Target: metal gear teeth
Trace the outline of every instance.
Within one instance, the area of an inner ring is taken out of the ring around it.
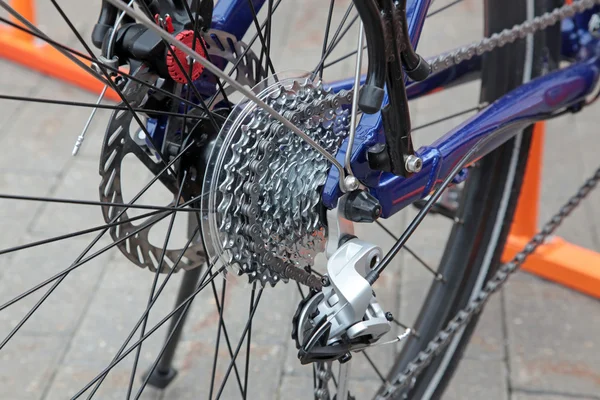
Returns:
[[[288,130],[261,109],[256,108],[249,113],[244,123],[235,128],[233,143],[227,151],[228,161],[224,167],[225,172],[218,186],[221,196],[217,211],[219,215],[223,247],[230,252],[230,262],[237,266],[239,275],[247,274],[250,282],[260,281],[264,285],[268,283],[273,286],[281,280],[295,279],[312,287],[320,286],[318,279],[305,271],[313,265],[315,256],[324,250],[326,237],[324,224],[321,217],[319,188],[325,183],[330,166],[327,160],[292,132]],[[348,112],[341,107],[350,97],[346,91],[334,94],[320,83],[295,80],[288,87],[280,86],[263,99],[277,111],[296,124],[332,154],[336,153],[348,132],[349,119]]]

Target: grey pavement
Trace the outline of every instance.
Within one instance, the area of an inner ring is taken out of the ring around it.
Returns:
[[[444,399],[528,400],[600,399],[600,308],[597,300],[520,271],[488,304]],[[0,399],[68,399],[108,365],[146,307],[154,275],[129,263],[118,251],[110,251],[72,271],[0,352]],[[0,193],[98,200],[98,159],[109,111],[99,110],[79,156],[71,158],[72,145],[88,117],[88,109],[0,100]],[[300,297],[294,284],[264,290],[252,327],[248,395],[249,399],[312,399],[312,369],[299,364],[290,336],[292,316]],[[550,122],[546,138],[540,218],[547,219],[597,166],[599,146],[597,108]],[[143,399],[203,399],[209,396],[218,317],[214,293],[220,294],[225,281],[220,279],[199,294],[191,309],[175,362],[180,374],[168,390],[145,389]],[[103,224],[98,207],[0,200],[0,248],[6,248]],[[273,61],[277,70],[312,68],[319,56],[328,1],[306,0],[299,2],[284,1],[275,19]],[[1,304],[68,267],[95,235],[84,236],[0,256],[0,300]],[[376,286],[379,301],[407,325],[414,321],[431,276],[407,254],[401,254]],[[481,36],[481,1],[465,0],[438,19],[436,31],[426,24],[420,48],[424,55],[432,55]],[[87,102],[94,102],[96,96],[0,59],[0,93]],[[411,103],[414,126],[474,105],[478,96],[477,82]],[[566,221],[558,234],[575,243],[600,252],[600,192],[595,193]],[[248,316],[251,288],[243,279],[227,278],[224,314],[230,347],[234,353]],[[430,263],[438,262],[450,224],[431,217],[410,241],[410,246]],[[232,375],[223,389],[222,398],[239,398],[240,389],[234,376],[246,374],[246,344],[242,344],[235,368],[227,372],[230,356],[227,339],[221,334],[214,394],[226,373]],[[96,399],[125,399],[135,351],[115,367],[101,387]],[[39,1],[39,26],[55,39],[81,48],[48,1]],[[4,338],[42,297],[50,285],[0,312],[0,339]],[[353,365],[351,391],[359,399],[367,398],[380,383],[375,373],[358,354]],[[100,2],[64,0],[60,2],[87,39]],[[139,389],[142,375],[153,362],[167,332],[165,324],[151,336],[141,349],[133,393]],[[150,313],[147,330],[155,326],[172,308],[182,273],[174,275]],[[150,174],[136,160],[126,160],[123,170],[126,202],[151,178]],[[463,120],[456,118],[420,132],[415,139],[418,145],[426,144]],[[379,369],[386,371],[394,360],[394,346],[377,348],[371,354]],[[378,227],[359,227],[360,234],[388,249],[393,243]],[[353,58],[327,69],[325,80],[346,77],[353,71]],[[157,186],[140,201],[144,204],[166,205],[165,189]],[[398,234],[415,211],[409,209],[384,223]],[[356,29],[352,29],[331,59],[355,48]],[[186,235],[182,217],[170,247],[180,248]],[[152,230],[151,242],[159,246],[164,238],[166,223]],[[334,21],[340,20],[350,0],[337,0]],[[104,237],[91,251],[111,243]]]

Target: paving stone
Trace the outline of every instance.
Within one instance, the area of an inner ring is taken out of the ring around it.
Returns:
[[[484,361],[468,359],[464,359],[460,364],[451,384],[442,398],[451,400],[456,399],[475,399],[504,400],[508,399],[506,370],[504,362],[491,360]]]
[[[542,178],[543,184],[541,190],[540,224],[547,221],[576,191],[593,172],[597,166],[585,165],[581,155],[580,145],[565,147],[564,142],[561,138],[573,123],[572,119],[565,117],[548,124],[548,131],[545,137],[544,156],[546,161],[542,171]],[[576,209],[558,230],[557,234],[574,243],[587,248],[598,248],[597,237],[590,235],[590,228],[597,226],[600,220],[593,218],[589,210],[595,208],[593,198],[598,199],[598,193],[593,193],[593,197],[585,201],[582,206]],[[585,131],[577,129],[576,133]]]
[[[506,305],[511,381],[513,387],[535,390],[565,391],[585,395],[597,395],[600,387],[600,368],[599,359],[589,355],[595,353],[598,346],[597,336],[589,333],[597,331],[600,323],[598,312],[598,301],[526,274],[519,274],[510,281],[506,290]]]
[[[3,147],[14,149],[10,152],[6,152],[0,161],[0,168],[21,171],[43,172],[47,174],[55,174],[59,172],[72,160],[71,152],[75,139],[79,133],[78,128],[73,127],[70,122],[70,117],[82,111],[74,107],[54,106],[38,103],[27,104],[27,111],[16,115],[7,128],[13,132],[20,132],[20,135],[3,135],[0,142]],[[42,98],[65,99],[76,101],[80,92],[61,83],[47,78],[37,95]],[[39,161],[43,159],[43,165]]]
[[[2,72],[0,75],[0,93],[7,95],[8,94],[18,96],[33,96],[37,91],[37,86],[43,78],[41,75],[34,73],[22,68],[11,62],[6,60],[0,60],[0,69]],[[0,100],[0,126],[4,126],[11,123],[9,122],[16,117],[27,108],[27,104],[19,101],[7,100]],[[10,134],[11,131],[3,129],[0,135]]]
[[[589,400],[596,400],[600,397],[594,396],[590,397],[588,396],[576,394],[546,391],[538,391],[526,392],[518,390],[514,390],[511,395],[511,400],[543,400],[547,399],[558,400],[568,400],[572,399]]]
[[[208,346],[200,341],[182,342],[182,349],[178,357],[178,365],[182,366],[176,383],[166,391],[165,398],[190,399],[208,398],[210,387],[214,350],[214,346]],[[276,345],[265,345],[253,344],[251,350],[251,359],[248,377],[248,398],[272,398],[272,394],[276,392],[279,382],[279,378],[282,374],[282,363],[284,355],[283,347]],[[219,353],[219,358],[215,381],[214,391],[216,395],[225,377],[230,360],[229,354],[222,344]],[[240,388],[232,369],[227,381],[221,398],[238,398],[240,394]],[[236,359],[242,385],[245,378],[245,346]]]
[[[103,254],[74,270],[59,285],[38,310],[21,329],[22,332],[51,335],[72,333],[93,294],[98,280],[102,276],[104,267],[109,262],[111,254]],[[89,244],[90,240],[79,238],[49,244],[17,252],[13,258],[4,265],[0,287],[1,300],[3,304],[43,281],[68,268],[74,261],[77,255]],[[0,313],[0,331],[5,335],[23,318],[50,287],[50,285],[19,301]]]
[[[54,400],[69,398],[73,396],[80,390],[100,372],[96,369],[83,365],[79,365],[74,367],[62,367],[58,370],[52,386],[48,393],[44,398]],[[116,400],[126,398],[127,390],[130,378],[130,367],[126,368],[120,368],[108,375],[106,379],[99,388],[94,397],[105,399]],[[162,392],[151,387],[147,387],[140,398],[146,400],[158,400],[162,398]],[[141,381],[138,379],[135,383],[133,394],[136,394]],[[86,394],[92,393],[90,389]]]
[[[3,227],[0,231],[0,245],[3,249],[11,247],[18,244],[22,244],[21,238],[36,215],[38,211],[44,204],[40,202],[31,202],[19,200],[14,200],[2,199],[0,202],[0,225]],[[25,174],[17,172],[7,171],[0,170],[0,194],[8,195],[27,196],[45,196],[57,182],[57,179],[39,174]],[[0,263],[5,263],[11,255],[2,255],[0,258]]]
[[[282,383],[277,394],[276,399],[296,399],[300,400],[305,399],[313,399],[314,397],[312,386],[312,377],[307,377],[287,376],[287,375],[283,377]],[[381,383],[380,381],[363,379],[352,381],[349,388],[351,395],[358,399],[370,398],[374,392],[378,389]],[[335,393],[332,385],[331,386],[332,393]]]
[[[59,359],[67,343],[64,337],[37,335],[17,335],[10,344],[3,349],[0,358],[0,385],[2,389],[2,397],[7,399],[32,400],[41,398],[54,373]]]

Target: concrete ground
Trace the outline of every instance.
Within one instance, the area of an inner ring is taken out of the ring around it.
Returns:
[[[549,399],[600,399],[600,308],[597,300],[520,271],[488,304],[444,399],[528,400]],[[117,250],[106,252],[72,272],[0,352],[0,398],[5,399],[68,399],[107,366],[146,307],[153,274],[131,265]],[[109,111],[98,111],[79,157],[70,157],[73,144],[89,114],[89,109],[1,100],[0,111],[0,194],[98,200],[98,157]],[[292,283],[265,289],[252,328],[248,399],[312,399],[312,371],[299,365],[290,336],[291,318],[300,296]],[[567,116],[547,124],[540,219],[547,220],[597,166],[600,139],[597,134],[597,109],[592,107],[575,116]],[[144,399],[208,399],[218,317],[213,290],[220,295],[223,281],[217,278],[215,287],[203,290],[193,304],[176,359],[179,376],[165,391],[145,389]],[[104,224],[98,207],[49,203],[0,200],[0,249]],[[300,2],[283,2],[274,26],[274,64],[277,70],[311,68],[321,45],[327,1],[307,0]],[[0,304],[5,302],[68,267],[93,238],[91,234],[0,256]],[[402,254],[376,289],[381,303],[407,325],[413,321],[431,278],[410,255]],[[425,56],[474,40],[481,35],[481,6],[479,0],[465,0],[425,27],[421,48]],[[96,96],[0,59],[0,94],[92,102]],[[434,95],[410,104],[415,126],[472,106],[478,97],[476,82],[458,89]],[[595,193],[566,221],[559,235],[586,248],[600,251],[600,213],[594,205],[600,204],[600,192]],[[241,280],[228,279],[224,316],[232,350],[236,347],[248,316],[251,289]],[[438,262],[450,224],[438,217],[429,219],[408,244],[428,262]],[[135,351],[111,371],[96,397],[102,399],[125,399]],[[54,39],[80,48],[49,2],[39,2],[39,26]],[[48,286],[0,312],[0,338],[4,338],[44,294]],[[352,365],[352,393],[361,400],[381,382],[359,354]],[[87,39],[96,16],[99,2],[59,1]],[[141,351],[134,392],[138,390],[143,372],[151,365],[166,334],[164,326],[147,339]],[[127,202],[150,177],[142,165],[128,159],[122,172]],[[148,331],[171,310],[181,274],[171,280],[153,308],[148,323]],[[457,117],[415,136],[421,146],[463,120]],[[394,359],[394,347],[380,347],[369,353],[383,372]],[[225,337],[221,335],[218,356],[217,382],[224,378],[230,357]],[[385,249],[393,244],[381,229],[374,227],[360,231]],[[353,58],[326,71],[325,80],[351,75]],[[398,235],[414,211],[408,209],[385,224]],[[165,190],[157,186],[140,203],[165,205]],[[341,55],[355,47],[356,31],[352,30],[335,54]],[[235,379],[228,380],[222,398],[238,398],[240,391]],[[243,381],[247,357],[244,342],[236,365]],[[163,241],[166,224],[153,230],[151,241],[158,245]],[[334,21],[339,20],[350,1],[337,0]],[[180,220],[172,247],[180,247],[185,234]],[[104,237],[93,250],[111,243]]]

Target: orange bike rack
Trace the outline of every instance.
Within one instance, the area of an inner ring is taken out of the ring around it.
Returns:
[[[7,59],[30,68],[39,72],[59,79],[94,93],[100,93],[105,85],[47,43],[42,43],[34,36],[9,26],[0,26],[0,56]],[[12,7],[31,23],[35,25],[35,9],[34,0],[14,0],[9,2]],[[116,101],[121,100],[114,91],[108,90],[105,97]],[[19,22],[13,19],[15,23]]]
[[[528,257],[522,268],[527,271],[592,296],[600,299],[600,254],[570,243],[559,237],[553,237]],[[538,209],[540,193],[541,172],[543,153],[543,146],[545,123],[541,122],[535,125],[524,181],[510,235],[502,258],[504,262],[508,262],[517,252],[522,250],[528,242],[537,232]]]

